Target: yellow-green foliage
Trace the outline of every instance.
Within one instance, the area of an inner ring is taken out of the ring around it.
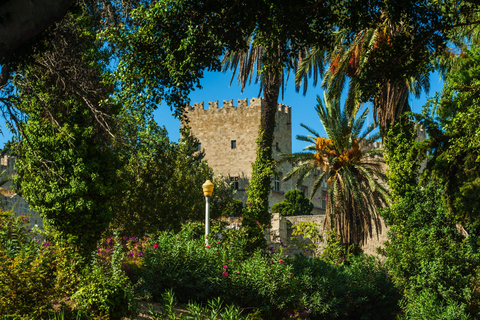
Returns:
[[[0,314],[9,318],[16,319],[37,319],[46,314],[51,308],[50,302],[54,292],[53,284],[51,283],[52,275],[52,271],[50,267],[50,257],[45,253],[34,258],[18,255],[13,258],[9,256],[2,246],[0,246]]]
[[[297,247],[303,249],[308,253],[312,253],[313,257],[317,254],[318,250],[318,244],[324,240],[318,229],[319,225],[313,222],[308,222],[304,221],[299,223],[292,226],[293,228],[292,235],[295,237],[291,237],[292,243]],[[301,240],[296,236],[302,236]]]

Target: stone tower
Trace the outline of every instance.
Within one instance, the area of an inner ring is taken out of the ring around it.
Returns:
[[[238,106],[233,106],[233,100],[223,101],[223,105],[220,109],[218,101],[208,102],[208,109],[204,108],[204,103],[194,103],[193,107],[188,106],[185,111],[188,119],[192,134],[200,141],[201,148],[205,153],[205,159],[212,168],[216,174],[228,177],[237,190],[236,198],[242,201],[247,201],[245,191],[252,173],[252,164],[255,160],[256,154],[256,141],[259,129],[261,116],[265,103],[262,98],[252,98],[249,105],[247,99],[238,99]],[[276,115],[276,126],[274,132],[273,155],[276,160],[279,153],[292,153],[291,107],[279,103]],[[274,204],[283,200],[285,192],[295,188],[294,181],[281,182],[281,178],[291,169],[291,165],[285,164],[277,168],[279,175],[274,177],[272,183],[272,191],[269,197],[270,208]],[[312,201],[315,207],[321,210],[321,200]],[[307,189],[307,185],[301,187]]]

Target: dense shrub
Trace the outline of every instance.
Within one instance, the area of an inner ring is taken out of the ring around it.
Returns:
[[[473,319],[467,310],[467,306],[463,303],[457,302],[451,299],[443,300],[438,300],[435,293],[428,289],[424,289],[419,293],[412,297],[404,307],[404,313],[398,317],[399,319],[406,320],[421,320],[425,319],[448,320],[468,320]]]
[[[224,230],[220,237],[209,239],[209,245],[205,246],[203,238],[196,229],[188,225],[179,233],[162,233],[154,238],[150,239],[150,244],[145,253],[140,290],[144,295],[149,296],[156,300],[160,300],[162,294],[170,287],[179,298],[181,303],[193,300],[200,302],[206,302],[211,299],[221,296],[227,304],[234,303],[242,307],[247,307],[253,310],[259,308],[266,316],[273,316],[293,308],[298,296],[298,289],[293,280],[292,268],[281,259],[279,254],[266,254],[258,251],[253,255],[246,258],[244,249],[247,245],[247,240],[243,231],[229,230]]]
[[[400,201],[384,212],[384,215],[393,220],[404,221],[390,227],[389,240],[386,245],[385,252],[387,257],[386,264],[393,276],[396,284],[400,289],[405,291],[406,297],[415,302],[425,289],[438,300],[438,304],[454,302],[465,304],[471,314],[477,314],[479,310],[479,292],[475,285],[480,260],[477,251],[474,237],[463,238],[456,226],[448,217],[442,205],[442,189],[433,183],[421,188],[411,188]]]
[[[277,212],[284,216],[306,215],[310,215],[313,209],[313,205],[310,200],[305,197],[303,192],[299,190],[290,190],[285,193],[285,197],[284,201],[277,203],[272,206],[272,212]]]
[[[104,265],[100,264],[97,259],[93,259],[92,264],[84,269],[80,282],[78,291],[73,294],[71,298],[77,308],[92,317],[95,317],[107,315],[110,319],[119,319],[124,316],[135,318],[137,314],[137,305],[135,300],[133,287],[127,276],[121,268],[122,252],[121,242],[117,240],[111,256],[109,268],[105,268]]]
[[[15,319],[37,319],[47,314],[51,309],[51,300],[54,296],[54,290],[52,280],[52,271],[50,263],[51,260],[47,253],[41,254],[34,258],[23,255],[18,255],[12,258],[7,253],[0,244],[0,314]]]
[[[50,301],[54,295],[53,270],[51,263],[52,259],[52,251],[41,245],[39,240],[35,240],[34,234],[28,227],[28,219],[24,216],[16,216],[11,212],[0,212],[0,314],[11,318],[34,319],[46,314],[51,308]]]
[[[324,261],[319,258],[311,259],[301,256],[286,259],[281,257],[281,253],[266,253],[259,250],[250,256],[245,256],[243,249],[248,243],[242,231],[224,231],[218,239],[210,238],[208,247],[204,245],[202,233],[187,225],[181,233],[163,233],[151,239],[141,269],[140,291],[145,296],[149,296],[160,302],[163,293],[171,288],[181,302],[195,301],[204,303],[216,297],[222,297],[225,303],[232,304],[251,310],[259,309],[265,319],[278,319],[282,317],[310,317],[314,319],[391,319],[399,312],[398,302],[400,296],[387,273],[386,268],[371,256],[349,257],[348,264],[336,264]]]
[[[293,261],[295,275],[298,279],[298,284],[302,290],[302,303],[304,307],[310,314],[310,319],[394,319],[399,310],[398,303],[401,297],[390,278],[385,267],[374,257],[363,255],[350,257],[349,263],[341,266],[331,264],[319,258],[310,259],[302,256],[297,256]]]

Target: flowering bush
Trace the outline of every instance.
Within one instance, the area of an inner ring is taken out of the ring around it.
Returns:
[[[83,270],[78,289],[71,297],[78,309],[92,317],[97,317],[107,315],[109,319],[119,319],[122,317],[127,316],[133,319],[137,314],[137,304],[135,298],[132,284],[122,269],[122,258],[123,256],[121,240],[117,238],[113,242],[113,250],[108,257],[109,264],[108,268],[105,261],[101,262],[97,259],[93,259],[92,264]],[[135,238],[129,241],[135,241]]]
[[[97,247],[96,254],[99,264],[104,266],[105,270],[111,267],[111,258],[117,240],[122,248],[122,252],[126,253],[121,259],[122,268],[130,279],[134,282],[138,280],[139,270],[143,260],[144,252],[148,245],[148,238],[145,236],[141,238],[131,237],[118,238],[110,237],[102,241]],[[158,244],[153,244],[154,249],[158,248]]]
[[[163,232],[156,237],[149,239],[141,271],[141,280],[139,284],[140,293],[159,302],[163,293],[168,289],[172,289],[182,303],[190,301],[205,302],[214,298],[221,296],[225,303],[253,309],[260,309],[263,314],[271,316],[284,314],[295,306],[299,291],[292,279],[293,275],[291,266],[287,264],[280,258],[280,254],[265,253],[258,251],[252,256],[246,256],[244,250],[247,245],[247,240],[243,231],[231,230],[223,230],[216,239],[210,236],[207,246],[196,224],[187,224],[179,234]],[[153,246],[158,243],[157,249]]]
[[[37,234],[30,229],[29,228],[29,221],[27,217],[23,215],[16,217],[14,213],[10,211],[0,211],[0,242],[7,254],[12,258],[21,253],[28,256],[34,256],[38,253],[40,241]]]

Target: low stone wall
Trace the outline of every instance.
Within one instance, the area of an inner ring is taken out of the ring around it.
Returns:
[[[277,250],[282,247],[285,255],[293,255],[300,252],[302,249],[295,245],[295,242],[302,242],[306,244],[311,244],[310,239],[305,239],[301,236],[294,236],[292,226],[304,222],[311,222],[317,224],[317,229],[325,240],[324,224],[325,220],[325,215],[281,216],[277,213],[272,214],[271,227],[264,230],[264,232],[268,245]],[[362,249],[366,254],[382,257],[377,254],[377,248],[383,247],[384,242],[387,240],[387,233],[388,229],[382,220],[378,227],[379,232],[378,237],[376,232],[377,226],[373,228],[371,237],[368,238]],[[242,218],[236,217],[221,218],[221,220],[228,222],[230,228],[238,229],[241,225]],[[315,243],[319,250],[318,254],[326,247],[326,242]],[[307,251],[307,255],[311,254]]]

